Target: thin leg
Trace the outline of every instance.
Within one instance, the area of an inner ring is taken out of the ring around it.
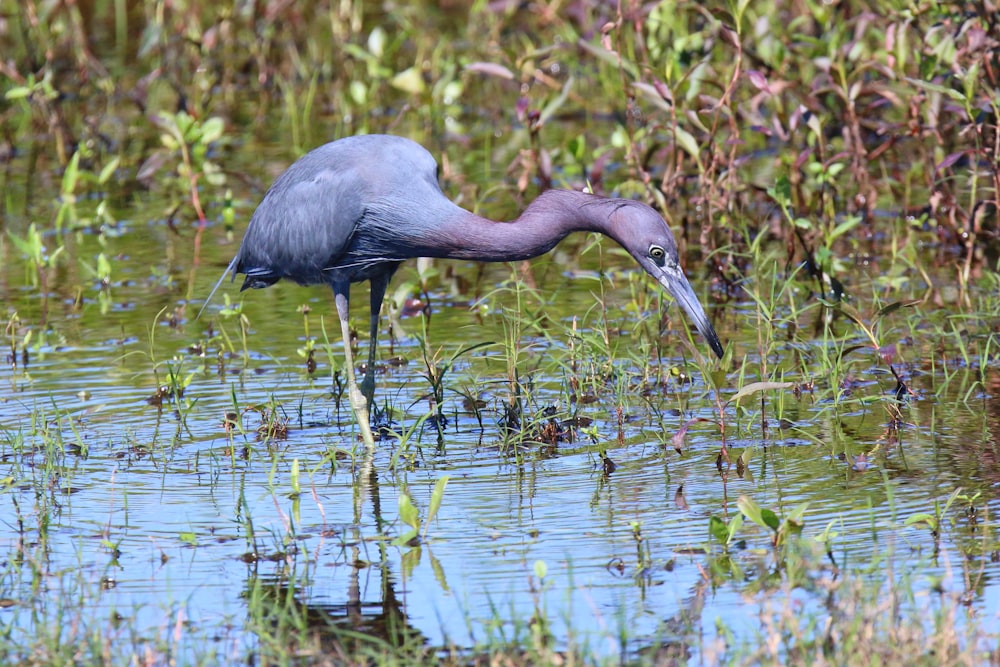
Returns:
[[[356,382],[353,357],[351,346],[348,314],[349,306],[349,285],[345,284],[334,288],[336,305],[342,329],[348,386],[349,399],[365,444],[369,447],[374,447],[374,438],[371,430],[368,405]]]
[[[377,345],[377,340],[380,318],[380,311],[389,282],[394,271],[385,274],[373,277],[370,282],[370,335],[368,355],[368,362],[364,378],[361,385],[362,392],[368,403],[370,409],[373,405],[373,401],[375,385],[374,368]]]

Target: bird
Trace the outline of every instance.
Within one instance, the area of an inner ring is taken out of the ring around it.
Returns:
[[[228,276],[245,275],[240,291],[269,287],[284,279],[302,285],[324,284],[331,286],[343,336],[349,399],[365,443],[374,446],[369,417],[375,386],[373,370],[381,306],[390,280],[404,260],[423,257],[498,262],[526,260],[546,253],[572,232],[597,232],[613,239],[676,300],[720,360],[724,354],[723,345],[680,266],[676,242],[664,218],[651,207],[636,200],[606,197],[567,189],[549,189],[538,195],[513,222],[494,221],[477,215],[455,204],[440,190],[437,160],[421,144],[397,135],[373,134],[344,137],[317,147],[298,159],[274,181],[251,217],[239,248],[216,287]],[[349,329],[349,290],[351,283],[370,281],[370,338],[365,376],[360,389],[356,381]]]

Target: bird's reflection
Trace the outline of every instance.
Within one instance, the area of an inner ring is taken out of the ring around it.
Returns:
[[[419,651],[427,645],[427,639],[408,619],[390,563],[384,531],[378,475],[373,461],[374,452],[367,447],[353,483],[355,491],[352,524],[342,553],[343,563],[333,570],[314,569],[312,577],[304,576],[292,564],[275,573],[259,574],[255,571],[248,577],[244,597],[248,600],[249,613],[259,624],[258,633],[296,651],[321,651],[325,655],[353,655],[366,648],[381,647]],[[342,572],[342,566],[348,569],[346,586],[340,598],[332,601],[319,601],[313,591],[318,585],[329,591],[322,578],[331,576],[325,572]],[[379,538],[373,541],[378,545],[377,559],[370,559],[361,549],[367,542],[361,526],[367,504]],[[366,584],[373,571],[377,573],[379,584],[376,588]],[[310,646],[295,646],[304,640],[310,642]]]

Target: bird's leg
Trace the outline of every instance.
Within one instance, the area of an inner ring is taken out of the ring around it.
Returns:
[[[368,405],[356,382],[353,357],[351,346],[349,321],[348,316],[349,294],[349,285],[335,287],[335,301],[341,325],[343,338],[348,386],[349,399],[366,446],[374,448],[374,438],[371,430]]]
[[[364,378],[361,385],[361,390],[368,403],[370,409],[373,405],[373,399],[375,386],[374,367],[377,345],[377,340],[380,318],[380,312],[386,291],[393,272],[371,277],[370,302],[370,335],[368,355],[368,361]]]

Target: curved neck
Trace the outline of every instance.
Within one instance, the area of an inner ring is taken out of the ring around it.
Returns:
[[[548,190],[533,201],[518,218],[509,222],[499,222],[478,216],[456,206],[435,229],[434,247],[426,247],[426,256],[467,259],[479,261],[515,261],[536,257],[549,251],[570,233],[578,231],[598,232],[611,237],[611,216],[621,203],[614,200],[571,190]]]

